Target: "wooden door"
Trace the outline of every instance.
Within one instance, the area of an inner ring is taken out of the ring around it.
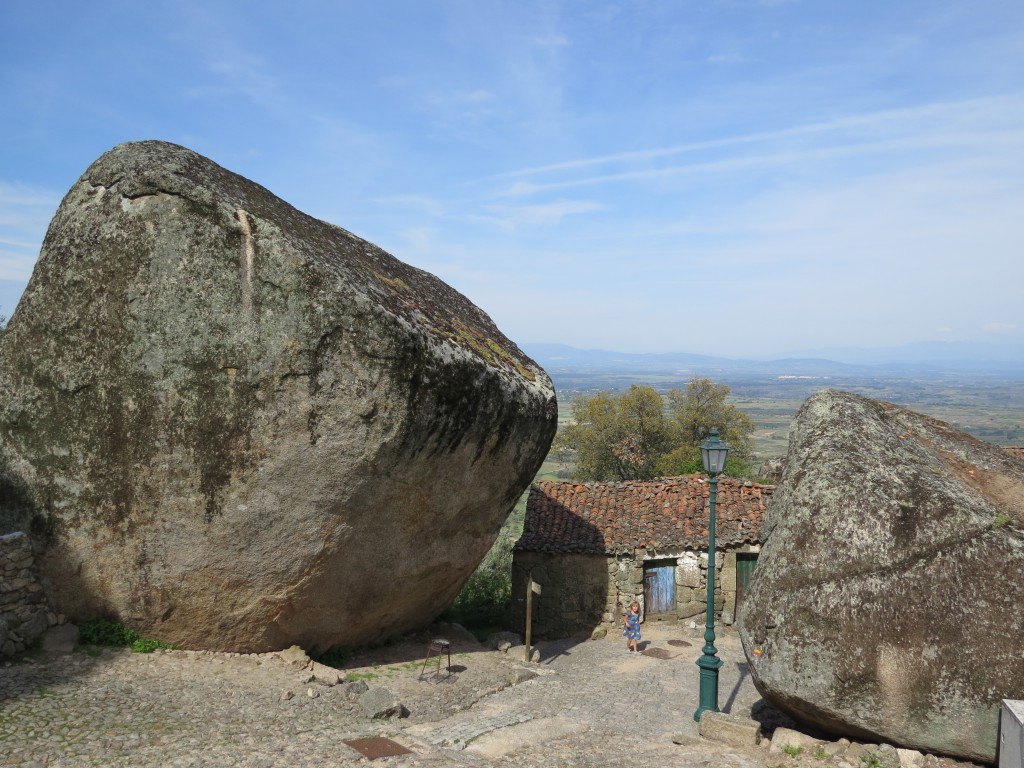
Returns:
[[[756,567],[757,557],[757,553],[737,553],[736,560],[736,610],[738,610],[743,601],[745,593],[749,588]]]
[[[658,560],[645,564],[644,571],[644,583],[645,615],[650,616],[660,614],[675,614],[675,580],[676,562],[672,560]]]

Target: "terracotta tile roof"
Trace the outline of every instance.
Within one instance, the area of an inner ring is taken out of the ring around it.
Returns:
[[[709,483],[706,477],[698,474],[647,481],[586,483],[546,481],[532,485],[528,499],[523,534],[515,546],[515,550],[560,553],[616,554],[646,547],[660,550],[707,549]],[[765,509],[774,487],[748,483],[728,477],[719,477],[716,501],[716,548],[747,543],[760,543]]]

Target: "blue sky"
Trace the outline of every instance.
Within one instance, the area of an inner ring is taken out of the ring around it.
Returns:
[[[485,310],[512,340],[620,350],[697,352],[731,356],[781,356],[823,346],[890,346],[932,340],[1022,343],[1024,330],[1024,3],[1019,0],[766,0],[586,2],[392,0],[259,2],[132,2],[3,2],[0,32],[0,311],[8,316],[29,277],[47,225],[64,193],[97,156],[124,140],[160,139],[182,144],[257,182],[304,211],[342,226],[453,285]]]

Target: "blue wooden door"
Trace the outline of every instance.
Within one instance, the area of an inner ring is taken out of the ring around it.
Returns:
[[[675,612],[675,576],[676,564],[674,560],[658,560],[645,564],[644,579],[645,614],[649,616],[656,614],[669,614]]]

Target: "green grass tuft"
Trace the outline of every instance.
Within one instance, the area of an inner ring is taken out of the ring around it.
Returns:
[[[173,650],[175,646],[157,640],[142,638],[134,631],[118,623],[100,618],[94,618],[82,622],[79,626],[79,644],[86,645],[112,647],[129,647],[136,653],[149,653],[159,649]]]

